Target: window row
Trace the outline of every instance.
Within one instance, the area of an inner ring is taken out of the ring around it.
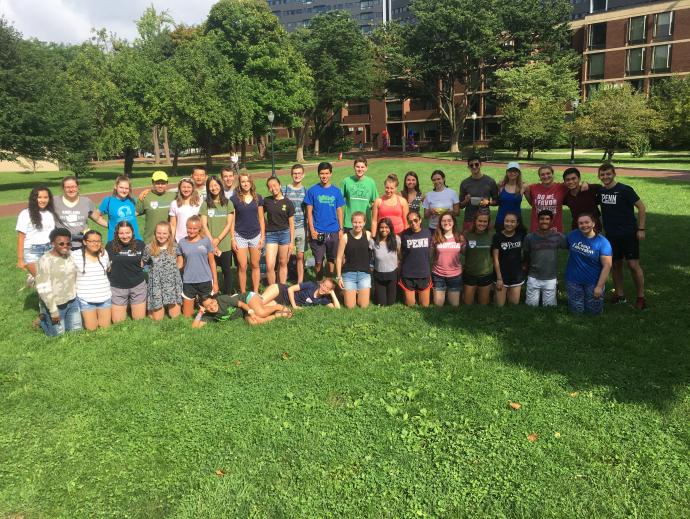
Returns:
[[[673,32],[673,12],[669,11],[652,15],[643,15],[629,18],[627,25],[627,44],[634,44],[645,43],[647,40],[647,34],[648,16],[653,16],[652,33],[652,37],[654,41],[671,39]],[[607,44],[607,22],[604,22],[590,25],[588,31],[588,46],[589,50],[606,48]],[[615,42],[612,46],[619,46]]]
[[[651,60],[649,64],[649,68],[652,73],[662,73],[669,72],[671,68],[671,56],[672,44],[630,49],[626,51],[625,72],[626,75],[639,75],[644,74],[646,69],[645,62],[647,53],[651,51]],[[605,76],[605,65],[606,53],[588,54],[587,61],[587,79],[592,80],[603,79]]]

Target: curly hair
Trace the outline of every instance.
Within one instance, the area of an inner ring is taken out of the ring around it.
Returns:
[[[44,191],[48,193],[48,203],[44,210],[50,212],[53,216],[56,223],[61,222],[55,211],[53,197],[52,193],[48,187],[44,185],[39,185],[34,187],[30,193],[28,201],[28,210],[31,222],[34,227],[39,230],[43,230],[43,224],[41,214],[41,210],[38,204],[38,197],[39,193]]]

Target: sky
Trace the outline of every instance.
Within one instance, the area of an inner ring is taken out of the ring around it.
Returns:
[[[119,37],[131,40],[137,35],[135,22],[149,5],[153,4],[158,11],[167,10],[177,23],[183,23],[189,25],[203,21],[216,0],[0,0],[0,14],[26,38],[36,38],[43,41],[66,43],[79,43],[91,38],[91,27],[100,28],[105,27],[108,31],[116,33]]]

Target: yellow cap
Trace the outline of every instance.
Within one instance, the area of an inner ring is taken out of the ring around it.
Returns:
[[[152,180],[153,182],[162,181],[168,181],[168,175],[163,171],[159,170],[152,173]]]

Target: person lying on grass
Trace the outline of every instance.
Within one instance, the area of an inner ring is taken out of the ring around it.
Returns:
[[[243,318],[248,325],[256,325],[268,322],[278,317],[291,317],[292,313],[288,308],[274,302],[265,303],[259,295],[253,292],[230,295],[204,296],[199,302],[199,310],[192,324],[192,328],[200,328],[209,322],[230,321]]]
[[[336,282],[331,278],[325,278],[319,283],[310,281],[290,286],[283,284],[275,284],[268,286],[262,295],[263,303],[266,305],[273,302],[295,309],[300,309],[310,306],[318,306],[322,305],[331,308],[340,309],[340,304],[335,293]]]

